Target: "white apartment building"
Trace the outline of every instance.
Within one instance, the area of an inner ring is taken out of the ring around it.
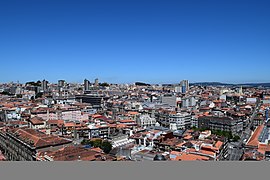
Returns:
[[[143,126],[141,127],[155,126],[157,122],[155,118],[151,117],[147,114],[144,114],[137,118],[137,121],[138,125]]]

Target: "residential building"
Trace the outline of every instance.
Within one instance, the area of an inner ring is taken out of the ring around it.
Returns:
[[[89,80],[85,79],[84,82],[84,91],[89,91],[90,85],[90,84]]]
[[[137,121],[138,125],[142,127],[155,126],[157,122],[155,118],[154,117],[150,117],[150,115],[148,114],[144,114],[146,115],[141,115],[141,116],[137,118]]]
[[[0,146],[8,160],[15,161],[36,161],[38,151],[42,151],[53,150],[59,149],[63,147],[63,145],[71,145],[72,141],[67,139],[56,136],[50,135],[46,135],[46,134],[39,131],[38,130],[30,129],[14,128],[16,129],[8,129],[0,131]]]
[[[198,127],[203,129],[204,128],[212,130],[218,130],[230,132],[233,134],[236,134],[242,131],[243,129],[243,121],[240,119],[234,119],[230,117],[225,117],[207,116],[202,116],[198,118]]]

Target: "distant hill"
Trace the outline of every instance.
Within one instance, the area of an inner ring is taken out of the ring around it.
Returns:
[[[194,85],[207,86],[232,86],[233,84],[222,83],[218,82],[199,82],[197,83],[190,83],[190,85]]]
[[[251,83],[235,84],[224,83],[216,82],[200,82],[196,83],[190,83],[190,85],[208,86],[236,86],[251,87],[270,87],[270,83]]]

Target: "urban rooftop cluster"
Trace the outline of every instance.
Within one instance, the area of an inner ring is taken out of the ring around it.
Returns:
[[[234,161],[261,160],[268,161],[270,157],[270,128],[268,107],[270,103],[270,89],[261,87],[219,86],[190,85],[188,80],[183,80],[178,84],[168,85],[152,85],[143,83],[125,84],[118,84],[100,83],[96,78],[93,83],[86,79],[81,83],[69,83],[64,80],[59,80],[58,84],[50,83],[46,80],[24,83],[6,83],[0,84],[0,161]]]

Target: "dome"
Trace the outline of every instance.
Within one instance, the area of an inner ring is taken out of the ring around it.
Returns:
[[[154,159],[152,160],[157,161],[166,161],[167,160],[164,155],[158,154],[154,157]]]

